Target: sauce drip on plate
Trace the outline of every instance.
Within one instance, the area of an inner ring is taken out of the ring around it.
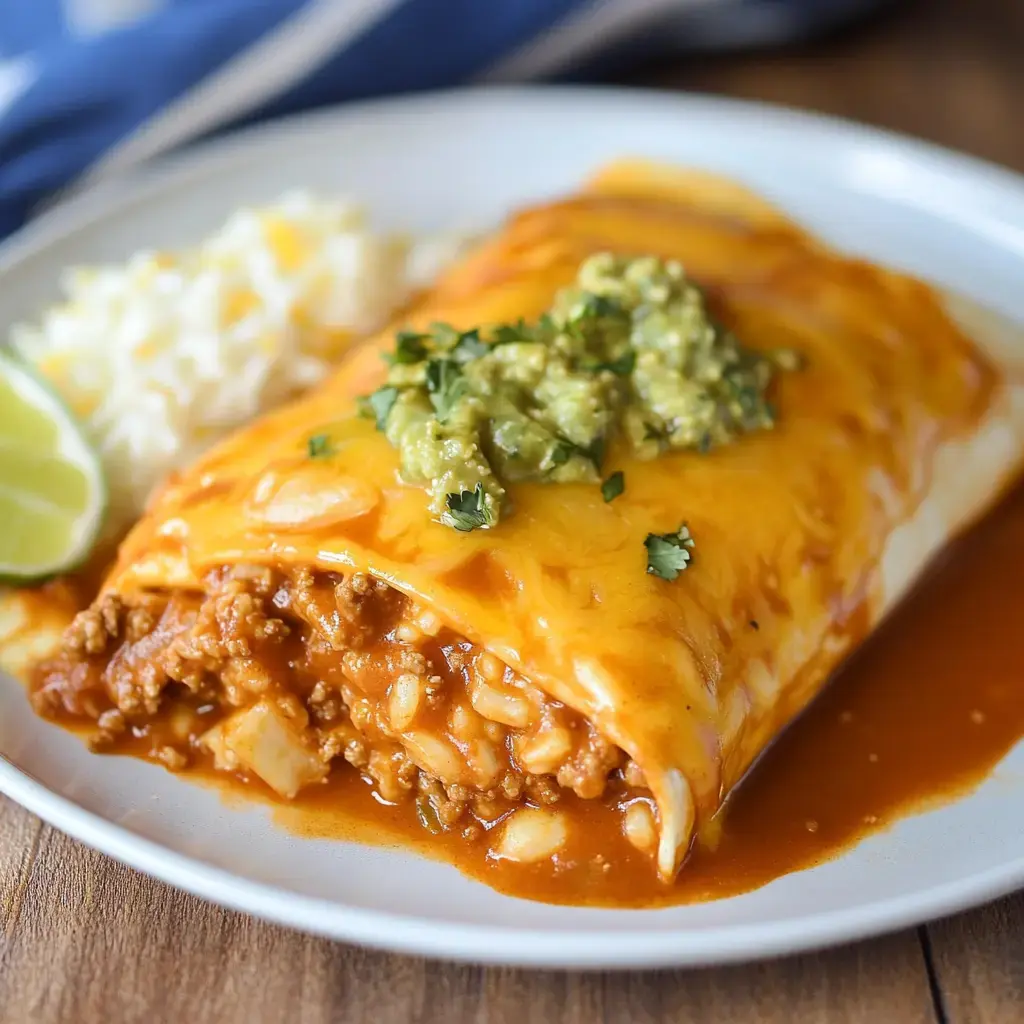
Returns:
[[[1019,581],[1024,558],[1024,489],[1022,485],[980,526],[950,547],[913,593],[844,668],[810,709],[774,744],[727,804],[715,848],[696,848],[673,887],[664,887],[654,876],[649,860],[624,840],[614,791],[603,801],[574,801],[577,840],[553,864],[524,866],[489,859],[485,843],[468,843],[456,836],[426,836],[410,807],[382,805],[353,769],[338,768],[326,785],[305,790],[293,804],[278,803],[261,784],[233,781],[199,763],[184,774],[221,788],[229,800],[242,793],[274,804],[273,819],[296,834],[404,846],[451,861],[465,873],[509,894],[558,903],[642,906],[697,901],[747,892],[783,875],[832,859],[872,832],[883,830],[904,816],[962,795],[982,781],[1024,733],[1024,593]],[[121,751],[141,753],[151,748],[152,736],[121,745]]]

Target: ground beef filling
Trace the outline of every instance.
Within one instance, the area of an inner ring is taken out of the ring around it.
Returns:
[[[542,693],[492,655],[445,629],[437,616],[370,576],[298,571],[285,574],[261,567],[237,566],[210,574],[204,593],[144,594],[127,601],[107,594],[78,616],[66,635],[62,654],[37,668],[31,696],[43,715],[88,717],[99,723],[95,746],[117,749],[124,736],[152,737],[151,754],[172,769],[186,767],[195,756],[213,757],[217,769],[259,778],[286,799],[326,778],[333,764],[346,762],[362,773],[386,801],[414,800],[421,823],[431,831],[459,830],[472,839],[485,826],[525,803],[541,809],[557,803],[565,789],[587,799],[601,797],[612,772],[642,788],[640,770],[579,715]]]

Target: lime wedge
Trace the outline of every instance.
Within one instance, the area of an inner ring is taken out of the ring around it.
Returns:
[[[24,584],[73,569],[86,559],[102,527],[107,499],[101,464],[73,416],[56,395],[25,365],[0,349],[0,582]]]

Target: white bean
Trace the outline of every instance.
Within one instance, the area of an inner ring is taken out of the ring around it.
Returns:
[[[476,658],[475,667],[480,675],[489,682],[494,683],[500,682],[504,676],[504,666],[498,658],[488,652],[483,652]]]
[[[471,684],[470,697],[474,709],[481,715],[489,720],[516,728],[524,728],[528,726],[531,716],[531,707],[528,701],[523,697],[504,692],[478,678]]]
[[[443,624],[440,618],[432,611],[428,609],[422,609],[416,620],[421,631],[428,636],[437,636],[440,632]]]
[[[485,740],[476,740],[469,746],[468,761],[473,770],[477,786],[481,789],[488,789],[495,784],[501,771],[501,765],[494,747]]]
[[[399,732],[407,730],[414,720],[425,697],[425,685],[424,680],[412,673],[407,672],[400,675],[391,685],[389,696],[389,716],[392,727]]]
[[[449,728],[452,735],[461,742],[467,742],[478,737],[482,732],[480,720],[467,705],[460,703],[455,703],[449,714]]]
[[[521,740],[516,749],[517,758],[527,772],[538,775],[555,773],[572,749],[572,741],[569,731],[559,726],[543,730],[535,736]]]
[[[565,818],[561,813],[531,808],[523,808],[512,813],[503,823],[498,840],[493,852],[497,857],[520,863],[533,863],[553,857],[566,843],[568,836],[568,828]]]
[[[649,804],[643,800],[638,800],[629,804],[625,810],[623,826],[626,837],[631,844],[638,849],[647,852],[652,852],[657,843],[657,830],[654,815]]]
[[[445,783],[454,784],[460,781],[462,766],[457,752],[446,742],[427,732],[408,732],[402,736],[410,757],[421,769]]]

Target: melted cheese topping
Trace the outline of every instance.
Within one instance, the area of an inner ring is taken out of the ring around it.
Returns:
[[[705,455],[684,451],[642,463],[613,448],[605,466],[625,471],[626,491],[610,505],[590,484],[516,484],[509,491],[515,512],[495,530],[459,534],[430,520],[426,491],[399,482],[397,453],[369,421],[353,416],[355,396],[373,390],[387,375],[379,353],[392,347],[392,331],[367,341],[318,392],[232,437],[163,491],[126,543],[107,587],[124,591],[143,586],[195,586],[207,567],[242,561],[358,568],[371,572],[432,608],[445,622],[590,719],[641,765],[659,803],[661,873],[670,875],[685,853],[695,822],[703,827],[773,736],[805,705],[887,605],[882,566],[889,538],[913,519],[929,494],[937,452],[972,438],[1009,403],[1003,378],[950,320],[936,296],[918,281],[831,252],[755,197],[716,179],[624,164],[606,172],[581,196],[527,211],[447,274],[408,318],[413,329],[444,320],[462,329],[537,317],[590,253],[605,250],[678,259],[708,293],[713,312],[752,349],[795,348],[808,357],[804,371],[782,376],[775,387],[778,426]],[[676,528],[685,520],[697,542],[693,566],[672,583],[645,574],[644,537]],[[992,496],[1021,454],[1016,433],[973,507]],[[310,461],[307,438],[328,432],[336,454]],[[929,555],[964,518],[960,513],[923,546]]]

